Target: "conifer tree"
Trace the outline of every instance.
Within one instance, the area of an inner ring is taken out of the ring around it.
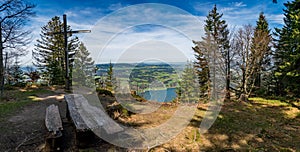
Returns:
[[[79,85],[90,87],[91,86],[94,84],[93,76],[94,70],[94,62],[90,56],[90,54],[86,47],[85,47],[84,43],[81,42],[79,45],[78,49],[76,50],[74,64],[72,75],[73,75],[73,82]]]
[[[54,34],[56,33],[63,32],[63,23],[61,22],[59,17],[55,16],[44,26],[41,29],[40,39],[38,39],[33,52],[34,65],[38,67],[42,71],[44,76],[49,78],[50,84],[61,85],[65,83],[65,60],[64,39],[63,34]],[[77,37],[73,37],[70,35],[68,35],[68,51],[70,52],[74,51],[78,46],[79,41]],[[69,65],[70,65],[70,71],[72,71],[72,60]],[[70,26],[68,26],[66,30],[71,31]],[[70,73],[70,78],[72,78],[72,73]]]
[[[113,70],[113,65],[110,61],[109,66],[107,71],[106,86],[107,90],[112,91],[114,90],[116,86],[115,85],[115,80]]]
[[[285,93],[295,94],[293,95],[299,96],[300,88],[300,33],[299,35],[300,27],[300,0],[295,0],[291,2],[288,2],[284,4],[286,8],[284,11],[284,25],[282,29],[277,28],[275,33],[277,37],[276,42],[275,63],[275,67],[276,69],[275,74],[277,81],[276,92],[281,95],[285,95]]]
[[[229,31],[227,27],[226,21],[221,19],[223,14],[218,14],[216,4],[214,7],[209,13],[205,22],[205,36],[202,41],[196,44],[196,47],[193,48],[195,53],[196,60],[195,65],[197,68],[197,72],[199,76],[199,81],[201,90],[206,86],[202,86],[205,81],[209,91],[208,95],[214,98],[217,96],[217,91],[218,86],[217,81],[220,81],[220,75],[224,75],[225,75],[226,87],[226,98],[230,100],[230,94],[229,90],[230,86],[230,56],[229,47],[230,49],[229,42]],[[223,74],[221,74],[217,71],[222,71],[220,70],[225,69]],[[206,72],[209,76],[204,76]],[[206,65],[209,65],[205,67],[205,62],[207,62]],[[211,85],[211,88],[208,87]],[[211,83],[208,82],[211,81]],[[207,69],[204,68],[209,68]]]
[[[272,39],[270,33],[269,26],[268,28],[268,23],[263,13],[260,13],[258,21],[254,31],[254,35],[252,41],[251,53],[256,60],[257,64],[258,64],[253,75],[253,79],[256,89],[259,89],[261,86],[261,80],[262,72],[265,72],[262,74],[266,75],[267,70],[270,70],[271,62],[271,43]]]
[[[209,100],[208,99],[210,95],[210,83],[209,64],[209,54],[206,52],[209,52],[212,48],[210,34],[206,33],[206,37],[203,38],[203,41],[198,42],[194,41],[193,42],[196,46],[192,48],[194,50],[195,54],[196,61],[194,63],[195,69],[196,67],[196,72],[198,76],[199,89],[200,93],[200,98],[205,100]]]
[[[180,82],[179,83],[179,88],[177,88],[177,96],[178,96],[181,103],[197,103],[199,99],[200,95],[199,84],[197,77],[196,71],[194,66],[192,63],[188,62],[184,70],[183,71]]]
[[[15,61],[11,68],[8,70],[8,74],[14,84],[16,84],[21,83],[24,78],[23,77],[23,71],[21,70],[20,63],[18,60],[18,56],[16,56],[15,59]]]

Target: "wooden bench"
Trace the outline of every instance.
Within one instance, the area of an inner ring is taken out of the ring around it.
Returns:
[[[45,151],[54,151],[61,150],[61,146],[62,132],[63,128],[61,119],[59,111],[58,106],[57,106],[53,104],[49,106],[48,106],[46,110],[45,123],[45,125],[48,131],[48,133],[46,137]]]
[[[85,147],[89,140],[93,140],[95,137],[97,138],[93,132],[95,129],[99,129],[99,128],[105,132],[102,133],[109,134],[113,134],[118,132],[123,131],[123,128],[121,127],[111,119],[109,117],[100,107],[95,106],[91,105],[83,95],[79,94],[68,94],[70,95],[65,95],[65,100],[67,104],[67,118],[72,121],[74,125],[76,133],[75,135],[76,139],[76,145],[80,147]]]

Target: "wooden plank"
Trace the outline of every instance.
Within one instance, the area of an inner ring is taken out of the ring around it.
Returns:
[[[86,98],[82,95],[78,94],[72,94],[68,95],[65,95],[65,98],[68,104],[69,110],[70,110],[70,115],[74,122],[79,121],[80,121],[80,125],[82,123],[86,124],[83,126],[86,127],[92,130],[100,127],[105,130],[106,134],[113,134],[118,132],[123,131],[123,128],[121,127],[105,113],[103,108],[99,106],[94,106],[90,105]],[[71,113],[75,113],[77,112],[75,119],[74,116],[76,114],[71,114]],[[79,122],[76,123],[79,124]],[[82,117],[80,118],[77,117]]]
[[[62,123],[59,111],[58,106],[57,106],[53,104],[49,106],[48,106],[46,110],[45,124],[49,132],[50,132],[54,135],[57,136],[61,136],[61,130],[63,130]]]
[[[65,99],[67,103],[68,110],[68,114],[70,117],[73,123],[74,124],[77,131],[85,131],[90,130],[88,126],[87,126],[82,118],[78,112],[78,108],[79,109],[75,104],[75,99],[73,95],[65,95]]]
[[[58,106],[57,106],[53,104],[49,106],[46,109],[45,124],[48,131],[45,142],[46,142],[45,145],[44,151],[46,152],[55,151],[59,151],[61,150],[62,140],[62,132],[63,128],[61,119],[59,111]]]

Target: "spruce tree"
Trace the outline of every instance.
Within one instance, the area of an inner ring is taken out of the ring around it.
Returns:
[[[192,48],[194,50],[195,54],[196,61],[194,63],[195,69],[196,67],[196,72],[198,76],[199,89],[200,93],[200,98],[204,100],[208,100],[209,99],[210,91],[210,83],[209,64],[209,57],[207,52],[212,49],[211,42],[210,34],[205,33],[207,34],[206,37],[203,38],[203,41],[199,42],[193,41],[193,42],[196,46]]]
[[[65,83],[65,57],[64,42],[64,38],[63,34],[57,34],[57,33],[63,32],[63,23],[61,22],[59,17],[55,16],[44,26],[41,29],[40,39],[37,40],[37,45],[36,43],[35,48],[33,51],[33,57],[34,61],[33,64],[39,68],[43,73],[45,77],[49,78],[50,84],[61,85]],[[70,52],[74,51],[78,46],[79,41],[77,37],[73,37],[70,35],[68,35],[68,49]],[[66,30],[71,31],[70,26],[68,26]],[[70,72],[72,67],[72,61],[70,64]],[[70,73],[70,77],[72,77],[72,73]]]
[[[21,83],[24,79],[23,75],[23,71],[21,70],[20,63],[18,60],[18,56],[16,56],[15,61],[11,68],[8,70],[8,74],[11,79],[13,83],[13,84],[17,84]]]
[[[199,99],[200,96],[199,83],[198,83],[196,71],[194,66],[192,63],[188,62],[181,76],[181,79],[179,83],[179,88],[177,88],[177,95],[181,103],[197,103]]]
[[[73,71],[72,73],[73,77],[73,83],[84,86],[91,87],[94,83],[93,77],[94,71],[94,62],[90,56],[90,54],[86,47],[85,47],[84,43],[80,42],[79,46],[75,53],[75,57]]]
[[[107,71],[106,86],[107,90],[112,91],[113,91],[116,86],[114,86],[115,84],[115,80],[113,70],[113,65],[110,61],[109,66]]]
[[[257,24],[254,31],[254,35],[252,40],[251,53],[256,60],[255,63],[256,61],[258,65],[253,75],[253,80],[257,91],[261,86],[261,80],[262,80],[261,76],[267,76],[267,72],[270,72],[271,60],[271,47],[270,47],[272,39],[270,33],[269,26],[268,28],[268,23],[263,13],[261,12],[259,16],[259,18],[256,24]]]
[[[281,29],[276,28],[275,34],[277,37],[276,41],[275,64],[276,71],[275,74],[277,81],[276,92],[281,95],[285,95],[285,93],[294,94],[295,96],[299,96],[300,80],[300,33],[299,35],[300,27],[300,1],[298,0],[294,0],[296,1],[288,2],[284,4],[286,8],[284,11],[284,27]]]
[[[209,87],[211,82],[212,89],[207,87],[209,93],[207,94],[216,99],[217,95],[218,76],[220,69],[225,69],[224,73],[226,82],[226,99],[230,99],[230,94],[229,90],[230,86],[230,56],[229,47],[230,49],[229,42],[229,31],[227,27],[226,21],[221,19],[223,14],[218,14],[216,4],[214,7],[209,13],[205,22],[205,36],[201,42],[196,44],[196,47],[193,48],[195,53],[196,60],[195,64],[197,68],[197,72],[199,76],[199,82],[201,87],[200,90],[204,90],[202,89],[206,86],[202,86],[206,80],[205,84]],[[203,62],[204,57],[208,65],[206,68]],[[220,61],[224,61],[224,63],[220,63]],[[207,73],[209,75],[204,77]]]

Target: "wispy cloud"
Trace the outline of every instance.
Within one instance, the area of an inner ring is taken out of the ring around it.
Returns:
[[[85,37],[84,41],[90,51],[96,62],[104,62],[115,61],[122,56],[122,62],[133,62],[133,60],[142,60],[142,58],[157,58],[168,61],[185,61],[193,55],[191,47],[193,47],[192,40],[199,40],[203,35],[203,23],[202,18],[196,17],[184,11],[174,7],[165,5],[145,4],[137,6],[132,6],[113,13],[101,19],[96,26],[92,29],[92,33]],[[181,52],[181,54],[178,58],[176,52]],[[129,54],[125,58],[123,54]],[[134,53],[129,52],[133,52],[138,53],[133,56]]]
[[[65,12],[64,14],[65,14],[69,17],[78,17],[78,13],[76,13],[73,11],[68,10],[68,11]]]
[[[265,15],[268,22],[269,22],[270,28],[273,28],[279,24],[283,25],[283,15],[279,13],[277,14],[270,12],[266,5],[263,4],[257,5],[250,7],[246,7],[247,5],[241,2],[237,3],[232,3],[234,4],[230,6],[232,7],[226,7],[220,6],[220,12],[223,13],[223,19],[225,19],[231,28],[232,27],[240,27],[244,25],[249,24],[255,25],[258,18],[260,12],[264,12],[264,16]]]
[[[284,24],[283,17],[284,19],[284,15],[282,14],[266,14],[267,17],[270,22],[283,25]]]
[[[243,7],[248,6],[242,2],[235,2],[232,4],[236,7]]]
[[[53,16],[58,15],[67,14],[68,18],[68,23],[73,30],[84,29],[91,29],[93,33],[85,34],[79,34],[80,39],[84,41],[97,62],[107,62],[113,58],[116,59],[124,53],[127,48],[129,51],[128,61],[130,61],[134,53],[139,54],[143,54],[144,57],[158,55],[161,57],[168,56],[177,48],[186,56],[193,57],[192,44],[191,40],[201,40],[203,33],[204,21],[208,13],[212,8],[214,4],[217,4],[218,10],[229,25],[230,28],[235,27],[237,28],[248,23],[255,25],[260,12],[264,11],[266,17],[269,22],[271,29],[275,26],[279,26],[283,24],[283,16],[279,10],[274,11],[275,7],[282,9],[279,5],[274,5],[272,11],[269,6],[262,3],[253,5],[253,2],[240,1],[234,2],[230,0],[215,0],[211,1],[192,1],[191,3],[182,5],[191,5],[193,15],[172,6],[147,4],[141,4],[134,6],[125,7],[129,3],[108,3],[99,7],[91,5],[87,6],[76,6],[63,9],[48,8],[39,8],[37,15],[32,21],[30,26],[33,30],[33,42],[29,47],[30,52],[33,48],[40,33],[40,27],[46,24]],[[170,57],[169,60],[171,61],[176,60]],[[175,58],[178,60],[183,60],[183,58]],[[32,57],[26,56],[27,59]],[[110,43],[114,45],[106,45]]]
[[[108,8],[109,10],[114,11],[124,7],[128,5],[124,5],[120,3],[114,3],[116,4],[111,4]]]

